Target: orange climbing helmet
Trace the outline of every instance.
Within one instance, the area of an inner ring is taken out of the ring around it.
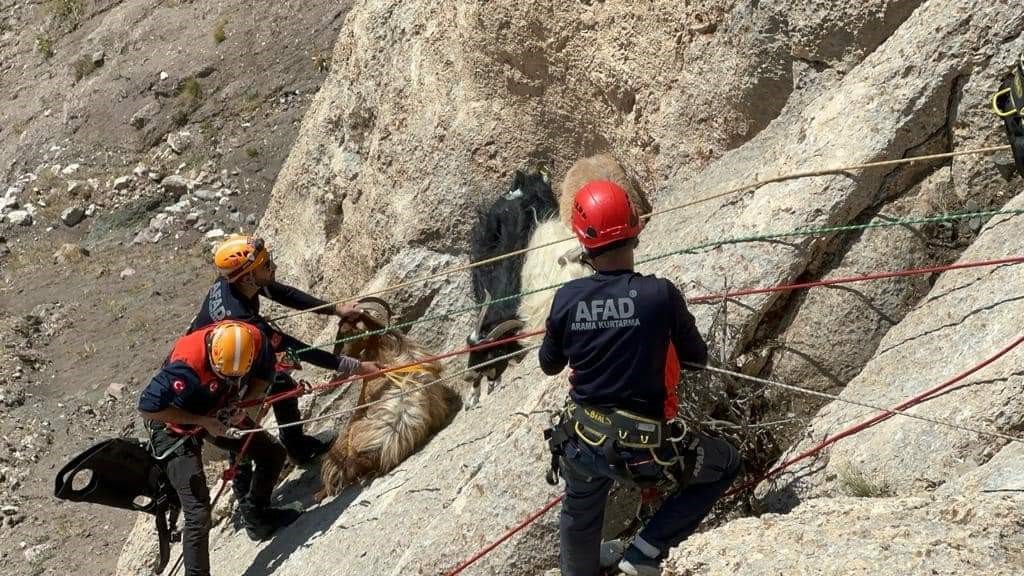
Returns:
[[[226,378],[239,378],[248,374],[254,363],[258,353],[261,342],[261,338],[256,327],[238,321],[225,321],[216,325],[211,332],[209,344],[209,359],[212,369],[218,376]]]
[[[256,237],[241,235],[232,235],[217,246],[214,252],[214,263],[220,274],[226,278],[229,282],[233,282],[248,273],[258,269],[270,260],[270,254],[263,240]]]

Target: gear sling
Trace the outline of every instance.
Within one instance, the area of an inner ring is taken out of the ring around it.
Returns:
[[[543,432],[552,456],[550,468],[546,475],[547,484],[557,485],[565,444],[575,438],[601,451],[612,469],[623,483],[642,488],[658,488],[667,493],[682,490],[693,478],[698,468],[699,440],[679,421],[660,421],[644,417],[625,410],[597,408],[578,404],[569,399],[564,409],[554,415],[551,427]],[[663,474],[658,475],[635,474],[628,464],[619,453],[620,449],[649,452],[652,461],[661,466]],[[672,456],[666,460],[659,454],[666,445],[671,448]]]
[[[1024,177],[1024,53],[1022,53],[1015,66],[1012,75],[1005,80],[992,98],[992,107],[996,115],[1002,118],[1010,146],[1011,146],[1016,167],[1021,176]]]

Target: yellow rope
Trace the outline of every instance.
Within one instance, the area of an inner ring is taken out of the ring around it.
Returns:
[[[754,190],[766,185],[795,179],[845,173],[853,170],[900,165],[952,158],[960,156],[989,154],[1010,149],[1009,144],[913,157],[864,163],[814,170],[794,172],[757,181],[704,197],[648,213],[640,217],[644,219],[690,207],[727,196]],[[377,290],[336,300],[313,308],[291,312],[272,318],[271,322],[282,320],[340,304],[352,302],[364,297],[375,296],[457,273],[497,262],[501,260],[575,239],[575,236],[568,236],[561,239],[457,266],[428,275],[415,278]]]

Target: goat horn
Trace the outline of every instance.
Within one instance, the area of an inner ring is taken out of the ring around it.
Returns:
[[[374,303],[363,303],[358,306],[362,318],[371,324],[382,328],[388,326],[390,322],[386,309]]]
[[[492,300],[491,295],[487,289],[484,289],[484,297],[485,295],[477,321],[475,333],[479,336],[482,329],[484,320]]]
[[[503,336],[508,335],[523,328],[525,324],[522,320],[516,319],[509,319],[500,323],[491,330],[487,336],[487,340],[493,340]]]
[[[394,316],[393,311],[389,303],[384,299],[372,296],[366,296],[361,298],[357,301],[357,305],[367,304],[376,305],[375,308],[380,308],[386,311],[388,317]]]
[[[577,246],[576,247],[569,249],[558,258],[558,264],[563,267],[571,263],[582,263],[583,259],[583,251],[581,247]]]

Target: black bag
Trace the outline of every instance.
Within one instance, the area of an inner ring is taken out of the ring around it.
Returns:
[[[86,502],[147,513],[154,516],[160,540],[159,563],[156,572],[161,572],[169,560],[171,541],[175,539],[171,528],[176,524],[180,503],[162,468],[144,444],[137,441],[121,438],[115,438],[98,443],[75,457],[57,473],[54,494],[59,499],[77,502]],[[79,484],[77,489],[75,479],[81,475]]]

